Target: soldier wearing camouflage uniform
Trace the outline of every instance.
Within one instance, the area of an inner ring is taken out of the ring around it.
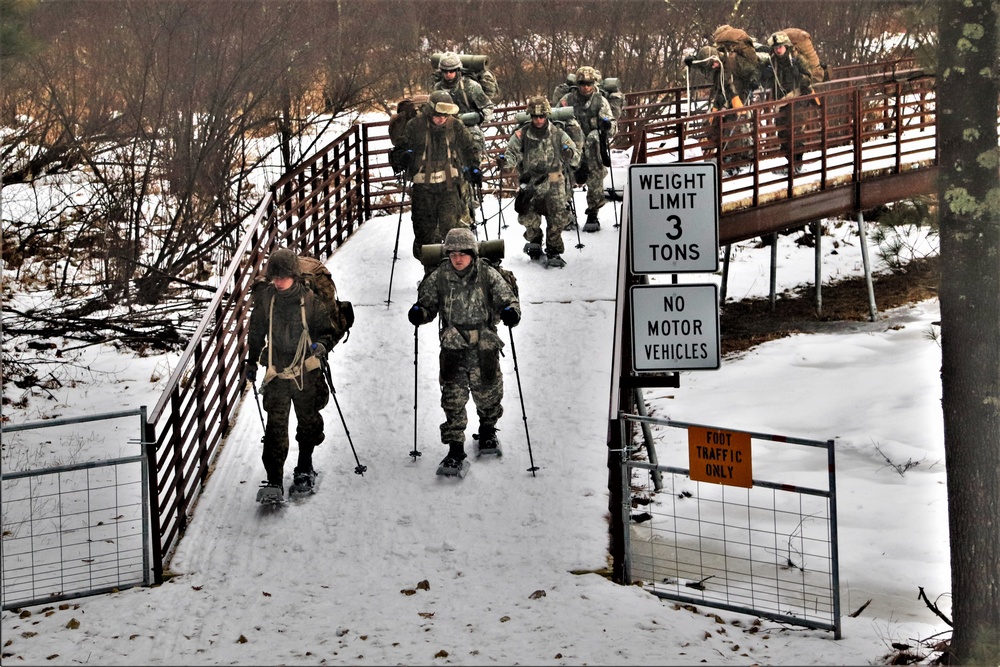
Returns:
[[[298,460],[294,472],[294,485],[311,487],[315,474],[312,462],[313,449],[324,441],[324,422],[320,411],[329,401],[329,390],[321,368],[321,360],[334,345],[336,336],[327,308],[314,294],[299,281],[301,274],[297,255],[289,249],[277,249],[268,258],[266,276],[268,281],[252,293],[253,305],[249,326],[249,355],[246,368],[246,378],[251,383],[255,383],[258,363],[267,369],[262,382],[263,408],[267,414],[262,459],[267,477],[261,488],[281,498],[283,494],[283,468],[289,452],[289,412],[294,407],[297,423]]]
[[[457,105],[459,118],[464,121],[478,147],[481,157],[486,151],[484,133],[480,124],[492,119],[495,104],[489,98],[478,81],[463,76],[461,57],[452,51],[443,54],[438,64],[441,79],[434,83],[433,90],[440,90],[449,93],[452,102]],[[462,183],[462,189],[464,198],[468,207],[468,213],[463,216],[464,223],[471,226],[478,203],[475,198],[472,187],[467,183]],[[478,119],[474,124],[467,120],[473,113]]]
[[[458,112],[458,106],[451,102],[449,94],[443,91],[434,91],[422,111],[406,124],[400,144],[406,155],[406,176],[413,183],[411,217],[414,231],[413,256],[420,260],[421,247],[426,244],[441,243],[450,229],[469,225],[468,208],[463,191],[463,179],[481,183],[480,152],[468,129],[455,116]]]
[[[763,86],[772,91],[775,100],[788,99],[802,95],[808,95],[813,93],[811,73],[807,65],[794,55],[794,49],[791,40],[786,33],[780,31],[772,34],[767,41],[771,51],[769,62],[762,70]],[[777,134],[783,141],[781,147],[782,151],[789,151],[788,142],[790,135],[791,106],[786,104],[781,109],[774,123],[780,128]],[[801,140],[795,140],[793,160],[795,173],[799,173],[804,153]],[[804,109],[796,111],[798,117],[805,115]]]
[[[504,345],[497,332],[497,321],[512,327],[520,321],[520,306],[516,296],[504,277],[486,261],[478,258],[478,245],[471,230],[460,228],[449,231],[443,247],[448,256],[419,284],[417,301],[408,312],[408,320],[417,327],[439,316],[441,405],[446,418],[440,427],[441,441],[450,448],[441,466],[457,469],[466,457],[464,446],[467,422],[466,405],[471,391],[479,420],[480,449],[497,447],[496,424],[502,415],[503,379],[499,361],[500,352]]]
[[[450,94],[452,102],[458,106],[460,116],[471,113],[476,113],[479,117],[478,122],[468,126],[481,151],[485,153],[485,141],[481,123],[491,121],[495,106],[483,89],[481,84],[473,79],[464,77],[462,73],[462,63],[459,55],[453,52],[447,52],[441,58],[438,65],[441,79],[435,82],[433,90],[443,90]]]
[[[581,151],[566,130],[549,120],[550,104],[543,95],[529,99],[527,110],[532,120],[513,132],[505,150],[505,163],[518,171],[520,184],[533,192],[526,210],[518,214],[518,221],[525,229],[523,236],[527,242],[524,250],[533,260],[541,256],[543,239],[541,227],[541,215],[546,215],[547,227],[544,237],[544,248],[547,266],[562,268],[566,264],[561,256],[564,250],[562,232],[572,217],[567,205],[566,174],[580,168]]]
[[[601,78],[600,73],[592,67],[585,66],[579,68],[576,73],[576,89],[563,96],[559,103],[560,107],[573,107],[576,120],[580,123],[584,137],[583,156],[580,167],[576,174],[576,182],[581,185],[585,185],[587,190],[587,220],[582,231],[595,232],[601,228],[596,212],[607,202],[604,191],[604,181],[607,175],[607,169],[601,158],[601,134],[609,147],[617,131],[617,126],[608,100],[598,91],[597,83]]]

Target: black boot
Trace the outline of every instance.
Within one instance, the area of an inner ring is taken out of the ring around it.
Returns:
[[[598,219],[596,211],[588,209],[586,222],[582,231],[591,233],[596,232],[600,229],[600,223]]]

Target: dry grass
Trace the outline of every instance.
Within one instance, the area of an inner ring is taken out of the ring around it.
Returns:
[[[814,287],[806,286],[791,293],[777,296],[773,312],[768,299],[752,299],[726,303],[721,309],[720,318],[722,355],[726,356],[748,350],[759,344],[797,333],[822,331],[822,323],[836,323],[848,321],[869,321],[869,310],[867,289],[863,277],[844,280],[830,285],[823,284],[821,292],[822,313],[817,316],[814,301]],[[880,312],[937,297],[939,281],[939,256],[911,261],[906,267],[905,272],[877,276],[873,279],[876,309]]]

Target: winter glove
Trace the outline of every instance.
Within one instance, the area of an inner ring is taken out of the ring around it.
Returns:
[[[683,58],[684,65],[687,67],[690,67],[694,61],[694,56],[692,55],[688,55]]]
[[[246,380],[251,384],[255,384],[257,373],[257,367],[255,363],[250,363],[247,367],[245,373]]]
[[[612,120],[609,118],[601,118],[599,122],[601,130],[606,133],[610,131],[612,126]]]
[[[470,183],[475,186],[482,186],[482,176],[481,171],[478,167],[474,167],[468,171],[468,179]]]
[[[408,321],[415,326],[421,326],[424,322],[424,316],[423,309],[415,303],[408,312]]]
[[[564,160],[571,160],[573,156],[573,151],[569,145],[563,145],[561,151],[561,155]]]
[[[503,324],[509,327],[514,327],[520,322],[520,316],[516,310],[508,306],[501,310],[500,317]]]
[[[496,158],[496,165],[499,170],[503,170],[506,165],[506,158],[504,153],[499,153]]]
[[[314,356],[318,358],[325,358],[328,352],[325,346],[321,343],[312,343],[311,350]]]
[[[585,161],[581,161],[579,168],[574,173],[574,179],[577,185],[585,185],[590,175],[589,167]]]

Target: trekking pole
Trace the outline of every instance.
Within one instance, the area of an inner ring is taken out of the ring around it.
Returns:
[[[360,464],[353,442],[337,397],[336,391],[332,380],[332,376],[328,361],[323,358],[322,363],[323,372],[332,394],[346,434],[357,464],[354,472],[362,476],[368,467]]]
[[[620,228],[620,221],[619,221],[617,205],[616,204],[617,192],[614,181],[613,171],[613,167],[608,167],[609,172],[611,181],[612,191],[615,195],[612,199],[612,203],[615,223],[614,224],[614,228]]]
[[[578,240],[576,247],[577,249],[581,249],[585,247],[580,236],[580,229],[577,210],[575,204],[575,192],[571,181],[569,180],[572,176],[568,169],[564,169],[564,176],[569,184],[569,204],[571,213],[573,217],[573,223],[576,229]]]
[[[419,345],[418,344],[418,331],[419,327],[415,326],[414,329],[414,414],[414,444],[413,449],[410,453],[415,463],[417,457],[421,456],[421,452],[417,449],[417,407],[418,403],[417,398],[418,393],[417,390],[418,386],[417,365]]]
[[[266,432],[266,425],[263,413],[261,406],[258,392],[255,384],[251,383],[260,418],[265,435],[262,435],[261,442],[263,443],[265,439]]]
[[[476,187],[476,192],[480,210],[482,217],[482,226],[487,240],[489,240],[487,224],[487,220],[484,208],[484,199],[482,189],[482,183],[480,182]],[[498,231],[498,238],[500,236]]]
[[[498,225],[497,238],[501,238],[501,230],[508,227],[503,216],[503,211],[504,205],[502,200],[503,194],[503,188],[504,178],[503,171],[498,161],[495,168],[497,177],[497,192],[496,197],[498,204]]]
[[[510,335],[512,357],[514,362],[515,372],[517,380],[519,395],[527,442],[531,466],[528,470],[534,478],[536,472],[539,468],[534,465],[529,434],[522,390],[516,353],[512,331],[512,327],[508,326],[509,337]]]
[[[386,303],[388,308],[391,303],[391,294],[395,263],[398,258],[398,250],[401,227],[401,222],[404,208],[406,191],[406,184],[405,180],[401,178],[402,191],[402,195],[400,203],[400,210],[396,233],[395,242],[393,253],[392,270],[391,268],[389,288]]]

